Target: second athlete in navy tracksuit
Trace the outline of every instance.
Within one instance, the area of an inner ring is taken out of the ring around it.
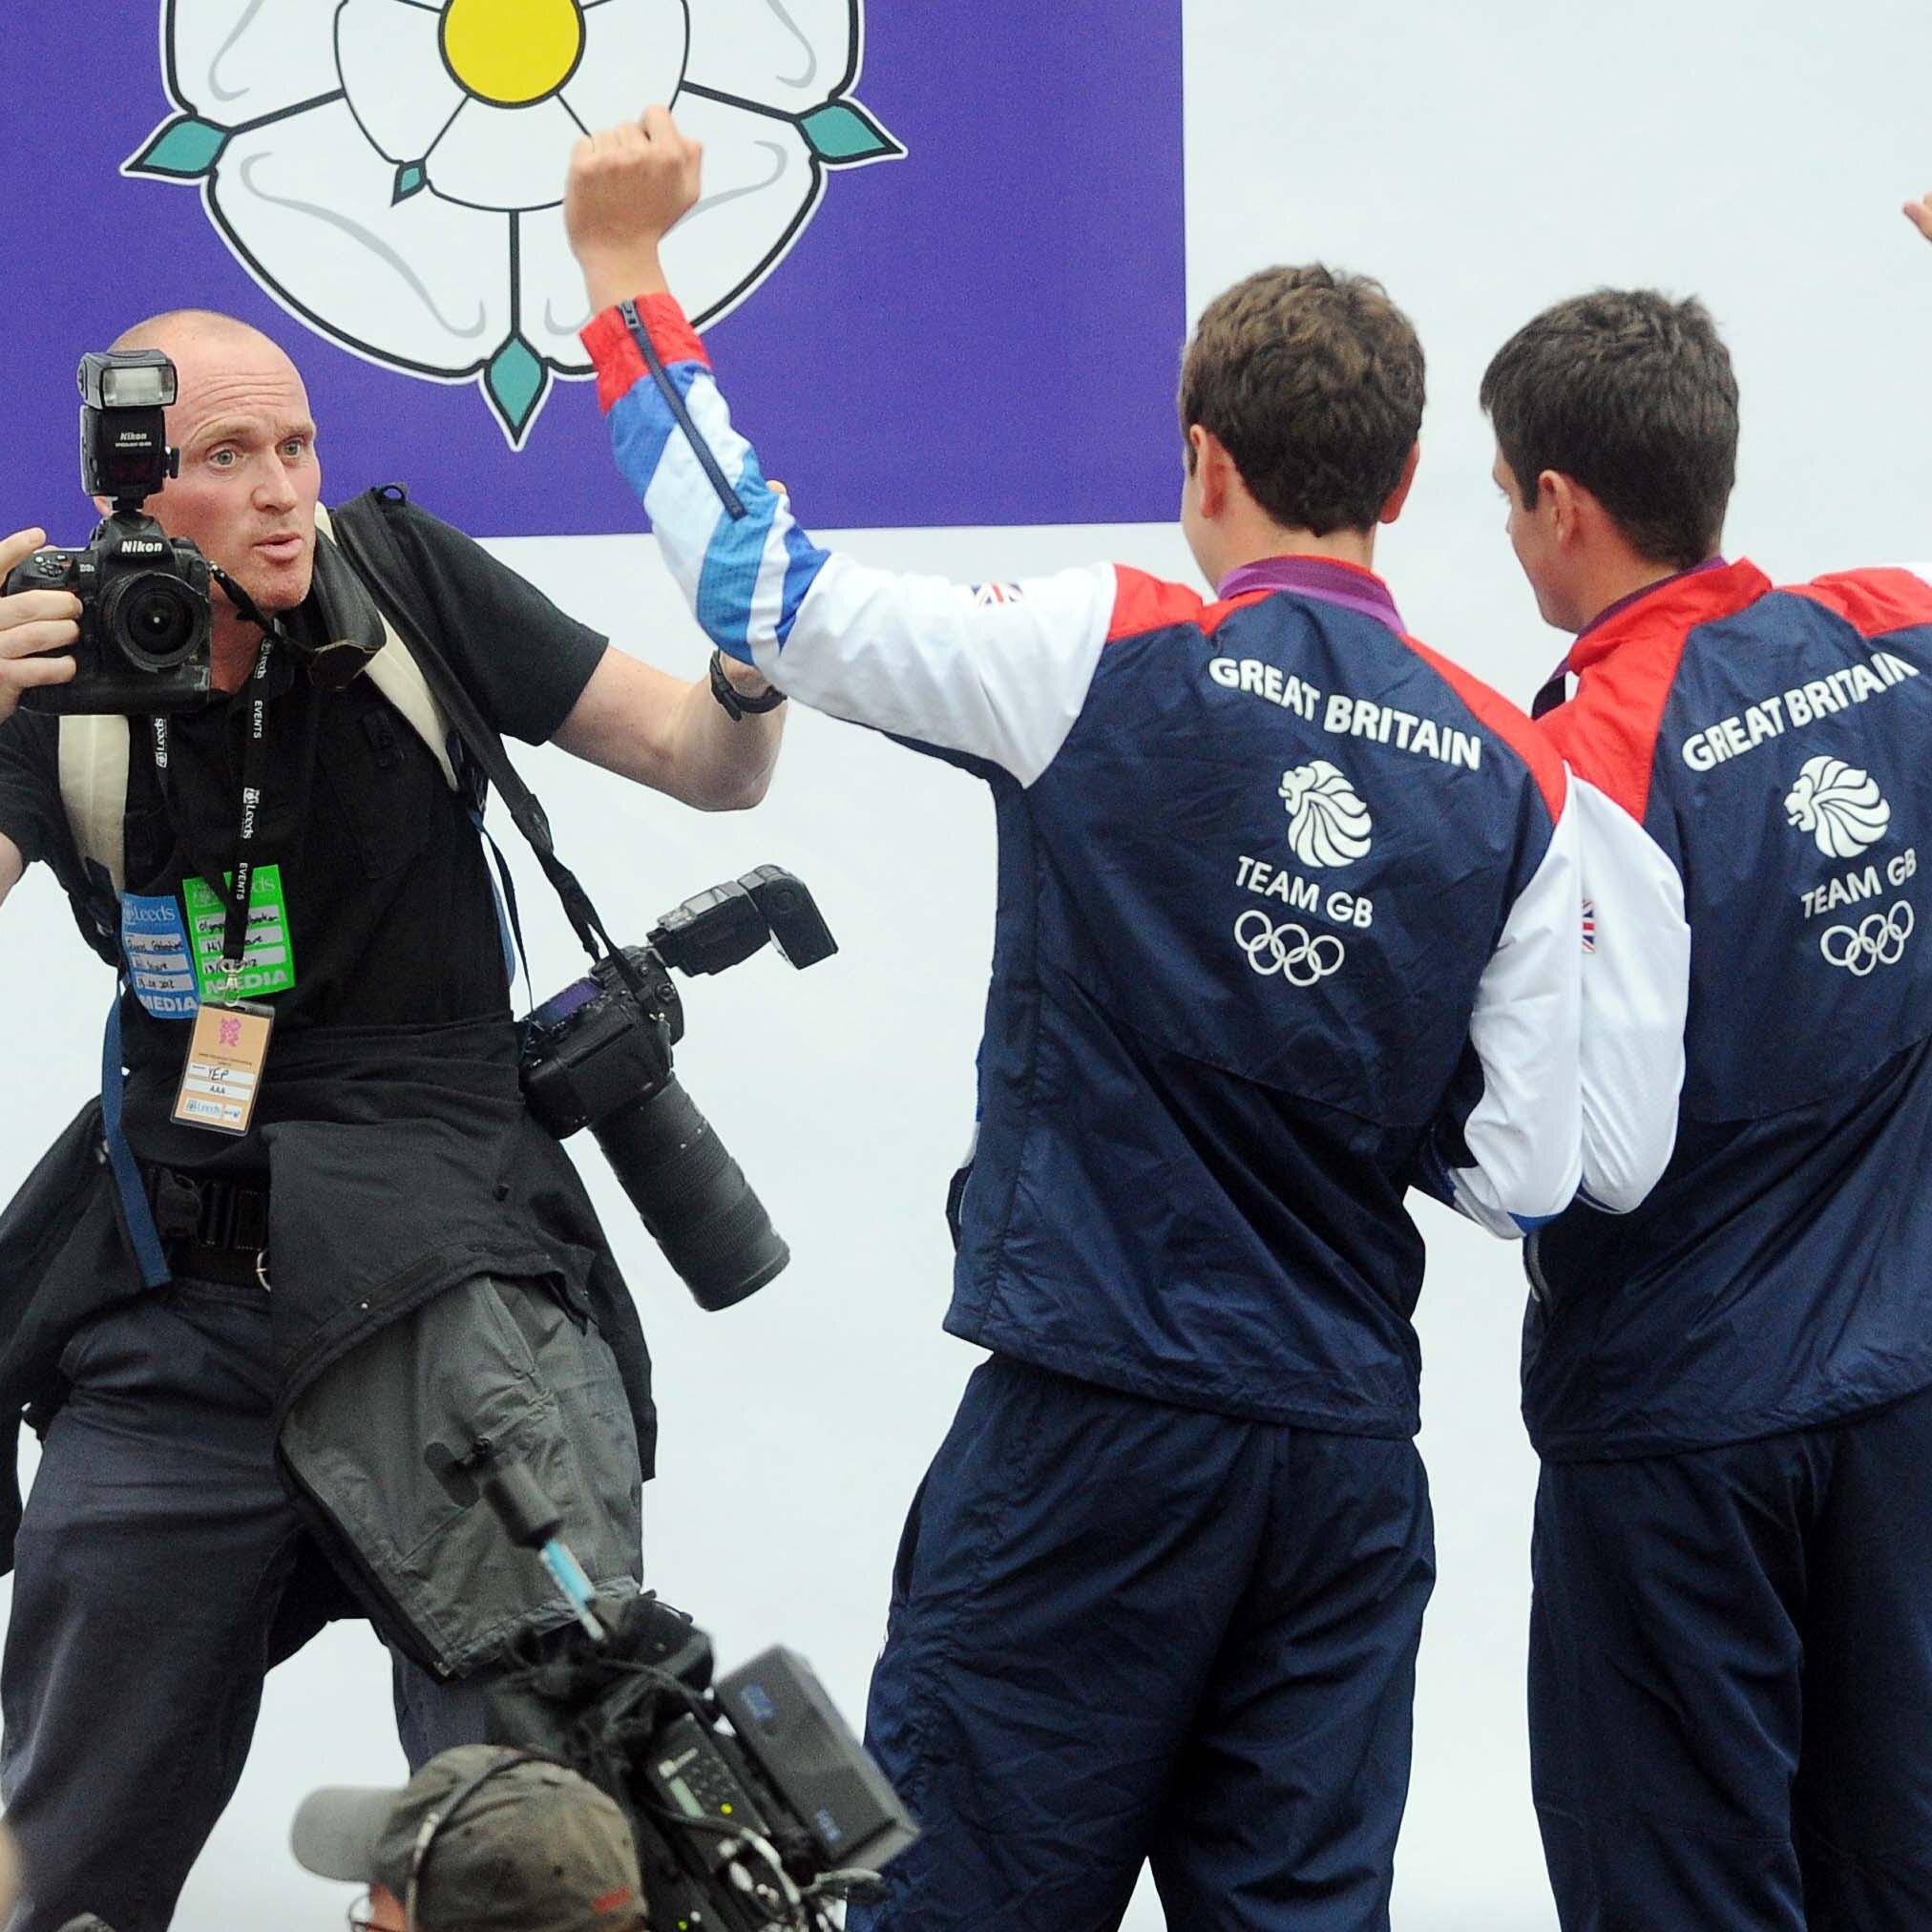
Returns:
[[[1565,663],[1576,690],[1540,722],[1574,772],[1596,951],[1586,962],[1585,1104],[1675,1127],[1675,1154],[1648,1199],[1584,1204],[1532,1238],[1524,1412],[1544,1466],[1538,1501],[1530,1690],[1535,1793],[1564,1932],[1920,1932],[1932,1923],[1932,934],[1922,864],[1932,857],[1932,587],[1905,571],[1867,570],[1778,589],[1754,565],[1715,557],[1737,424],[1728,359],[1701,307],[1606,290],[1548,311],[1504,349],[1486,386],[1507,468],[1513,537],[1547,617],[1580,633]],[[1597,850],[1587,829],[1606,809],[1643,827],[1645,843]],[[1592,612],[1620,572],[1651,581]],[[1675,1011],[1681,1051],[1664,1052],[1660,1017]]]

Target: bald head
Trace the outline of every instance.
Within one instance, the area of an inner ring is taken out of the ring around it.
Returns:
[[[245,343],[283,353],[270,337],[251,325],[224,313],[209,309],[189,307],[159,312],[127,327],[111,346],[111,350],[158,349],[172,356],[175,345],[186,341],[239,345]]]
[[[174,363],[178,377],[177,402],[167,410],[167,437],[180,452],[180,472],[146,507],[170,536],[190,538],[236,578],[265,612],[291,610],[308,594],[314,544],[314,513],[320,487],[315,430],[303,379],[285,351],[262,330],[219,311],[187,307],[154,315],[122,331],[115,349],[158,349]],[[218,617],[218,657],[225,635]]]
[[[307,399],[300,373],[283,347],[259,328],[226,313],[203,308],[178,308],[153,315],[122,331],[112,346],[114,350],[149,349],[165,353],[176,366],[178,383],[177,407],[168,415],[169,439],[185,448],[191,435],[205,420],[209,408],[226,397],[237,384],[253,391],[269,385],[301,401],[297,413],[306,419]]]

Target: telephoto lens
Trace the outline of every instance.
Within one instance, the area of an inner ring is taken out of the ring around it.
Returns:
[[[618,1107],[591,1124],[592,1131],[640,1218],[700,1306],[713,1312],[735,1305],[773,1280],[788,1265],[789,1251],[737,1164],[674,1075],[654,1092]]]

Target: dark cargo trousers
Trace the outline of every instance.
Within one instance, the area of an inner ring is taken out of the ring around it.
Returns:
[[[895,1576],[888,1640],[872,1683],[867,1741],[922,1824],[923,1837],[886,1868],[884,1902],[849,1911],[850,1932],[1112,1932],[1121,1922],[1144,1861],[1150,1864],[1171,1926],[1186,1932],[1387,1932],[1394,1850],[1409,1782],[1415,1659],[1434,1575],[1433,1522],[1416,1444],[1247,1420],[1118,1393],[997,1356],[977,1369],[910,1514]]]
[[[0,1679],[7,1816],[21,1844],[28,1889],[9,1932],[52,1932],[82,1910],[97,1913],[118,1932],[164,1932],[192,1864],[240,1781],[266,1672],[334,1618],[359,1612],[311,1540],[276,1474],[271,1422],[275,1393],[266,1296],[253,1289],[183,1281],[96,1319],[77,1334],[62,1363],[73,1392],[51,1425],[18,1539],[13,1598]],[[394,1665],[398,1726],[410,1764],[483,1735],[483,1698],[476,1679],[445,1684],[400,1657]]]
[[[1531,1769],[1549,1869],[1564,1932],[1925,1932],[1932,1924],[1932,1391],[1841,1422],[1731,1446],[1631,1460],[1545,1465],[1537,1502],[1530,1671]]]

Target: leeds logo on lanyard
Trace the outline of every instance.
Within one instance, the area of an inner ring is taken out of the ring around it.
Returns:
[[[288,983],[285,908],[282,900],[278,868],[258,869],[255,852],[266,770],[266,680],[276,640],[265,636],[250,681],[253,688],[242,770],[241,807],[232,873],[215,867],[185,882],[184,893],[201,984],[201,1002],[195,1019],[173,1115],[175,1122],[230,1135],[244,1135],[251,1125],[275,1019],[273,1009],[240,998],[245,984],[275,991],[278,977]],[[157,768],[165,777],[169,765],[167,719],[153,720]],[[251,933],[258,886],[268,886],[262,928]],[[264,943],[271,953],[278,934],[284,943],[277,960],[261,957]],[[212,929],[219,924],[220,934],[217,951]]]

